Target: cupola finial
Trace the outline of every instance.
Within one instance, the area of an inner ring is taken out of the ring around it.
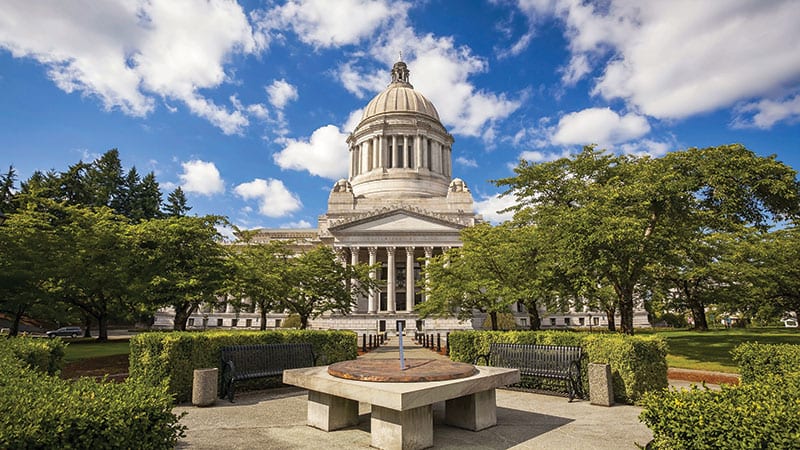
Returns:
[[[392,79],[392,83],[399,83],[406,84],[410,86],[409,77],[410,72],[407,67],[406,63],[402,61],[402,52],[401,54],[401,60],[395,63],[392,69],[391,73]]]

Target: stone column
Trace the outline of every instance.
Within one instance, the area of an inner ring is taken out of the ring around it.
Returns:
[[[359,247],[350,247],[351,262],[350,262],[352,266],[356,266],[359,262]],[[357,279],[351,279],[350,282],[353,287],[353,292],[358,292],[358,287],[359,285]],[[356,293],[356,306],[360,303],[359,299],[361,298],[361,294]],[[359,313],[364,311],[358,311],[358,305],[357,310]]]
[[[415,290],[414,267],[414,247],[406,247],[406,311],[414,311]]]
[[[407,135],[403,135],[403,150],[402,155],[404,160],[403,163],[403,167],[405,168],[409,168],[411,167],[410,162],[410,149],[408,145],[408,137]]]
[[[391,143],[392,141],[390,154],[389,156],[391,160],[391,165],[394,169],[398,167],[398,161],[397,140],[397,136],[392,134],[391,139]]]
[[[429,265],[433,252],[433,247],[424,247],[425,257],[425,268],[427,269]],[[429,281],[429,276],[426,269],[425,277],[425,281],[426,289]],[[427,292],[426,290],[422,292],[423,301],[427,300]]]
[[[386,247],[387,255],[387,312],[393,313],[396,311],[395,290],[396,267],[395,260],[395,247]]]
[[[234,306],[229,300],[226,304],[225,311],[225,313],[234,313],[235,311]]]
[[[376,288],[373,287],[369,289],[368,298],[368,312],[373,314],[377,313],[377,309]],[[369,257],[369,265],[374,266],[376,262],[377,252],[377,247],[368,247]],[[369,277],[374,280],[376,279],[376,269],[374,268],[370,270]]]
[[[415,161],[414,168],[418,169],[419,168],[423,167],[421,146],[422,138],[418,133],[415,137],[414,142]]]

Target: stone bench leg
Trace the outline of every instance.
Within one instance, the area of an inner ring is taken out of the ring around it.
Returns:
[[[489,390],[445,401],[445,420],[447,424],[458,427],[474,431],[479,431],[492,426],[496,425],[496,393],[494,388]]]
[[[382,449],[391,450],[412,450],[428,448],[433,446],[433,421],[432,404],[404,411],[393,410],[378,406],[372,404],[371,421],[371,446]]]
[[[308,391],[308,406],[307,425],[326,431],[330,431],[353,426],[358,424],[358,401],[351,400],[315,391]]]

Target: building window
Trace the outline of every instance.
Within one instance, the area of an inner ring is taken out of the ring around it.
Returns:
[[[564,325],[569,326],[570,324],[570,319],[569,317],[565,317],[564,320]]]
[[[527,318],[520,318],[520,326],[526,328],[528,327],[528,323]]]
[[[593,321],[593,325],[598,326],[599,324],[599,319],[598,317],[594,317],[592,319]]]
[[[550,318],[550,325],[552,326],[556,326],[556,318]]]
[[[219,318],[218,320],[217,318],[217,325],[218,327],[222,327],[223,325],[223,319]]]
[[[246,327],[249,328],[252,326],[252,319],[246,319]]]
[[[235,319],[231,319],[231,325],[232,327],[236,327],[238,324],[238,319],[234,318]]]
[[[584,326],[585,324],[585,318],[581,317],[580,319],[579,317],[579,324],[580,326]]]
[[[281,319],[276,319],[275,322],[275,326],[276,328],[280,328],[281,324]]]
[[[188,320],[188,324],[186,324],[190,327],[193,327],[194,325],[194,318],[189,318]]]

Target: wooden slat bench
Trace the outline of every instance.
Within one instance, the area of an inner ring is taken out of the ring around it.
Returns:
[[[577,397],[582,397],[581,368],[582,348],[573,346],[560,346],[533,344],[522,344],[492,343],[488,354],[479,356],[474,360],[477,365],[482,358],[486,365],[498,367],[514,368],[519,369],[522,376],[562,380],[566,382],[570,401]]]
[[[316,366],[316,360],[311,343],[280,343],[278,344],[255,344],[223,347],[221,351],[222,373],[222,381],[221,398],[227,397],[232,403],[234,398],[234,384],[238,381],[261,378],[282,376],[284,370]]]

